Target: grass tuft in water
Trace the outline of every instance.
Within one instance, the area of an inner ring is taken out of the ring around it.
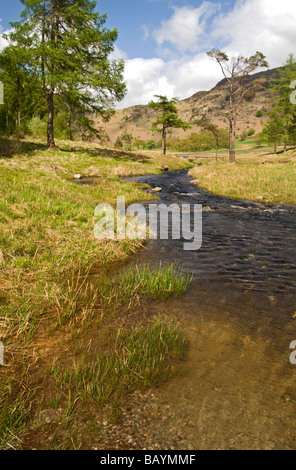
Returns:
[[[83,361],[71,370],[63,369],[56,365],[51,369],[51,374],[57,384],[64,392],[65,386],[69,390],[68,394],[73,392],[78,395],[84,403],[94,399],[99,405],[104,405],[108,400],[122,397],[124,393],[131,389],[148,387],[168,378],[173,373],[174,369],[171,358],[183,359],[185,342],[176,329],[176,326],[168,322],[166,318],[159,317],[147,325],[128,329],[124,328],[118,332],[114,347],[108,354],[98,356],[95,362],[88,363]]]
[[[173,295],[181,295],[186,291],[192,280],[192,275],[185,274],[177,264],[173,263],[167,266],[160,265],[152,268],[148,265],[136,266],[131,268],[121,276],[115,280],[104,280],[100,287],[102,296],[104,300],[104,306],[113,305],[117,305],[121,302],[127,301],[141,295],[154,299],[158,298],[165,299]]]

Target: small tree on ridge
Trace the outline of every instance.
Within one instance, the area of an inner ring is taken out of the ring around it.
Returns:
[[[166,153],[166,148],[167,130],[170,128],[181,128],[185,130],[191,128],[190,124],[177,117],[178,115],[177,109],[175,105],[178,101],[178,98],[172,98],[170,101],[166,96],[158,95],[154,95],[158,100],[158,102],[151,101],[148,106],[157,111],[158,115],[157,120],[152,123],[152,128],[157,129],[159,125],[161,127],[160,131],[162,136],[162,154],[165,155]]]

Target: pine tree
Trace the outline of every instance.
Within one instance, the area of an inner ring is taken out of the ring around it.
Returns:
[[[287,145],[295,133],[295,122],[296,106],[291,101],[291,90],[290,85],[296,78],[296,60],[292,53],[290,54],[283,67],[279,72],[279,78],[273,81],[271,85],[270,90],[273,95],[272,99],[273,105],[270,113],[271,120],[274,120],[274,115],[277,114],[282,120],[284,127],[283,137],[284,143],[284,152],[287,148]]]
[[[9,35],[10,44],[8,48],[14,47],[18,52],[18,56],[26,65],[27,70],[39,76],[43,95],[46,101],[48,114],[47,133],[47,139],[48,147],[55,148],[54,131],[55,101],[55,95],[67,97],[67,101],[71,108],[70,115],[73,116],[73,109],[79,110],[81,120],[87,125],[91,124],[89,118],[92,113],[96,113],[108,118],[115,101],[119,101],[124,97],[126,88],[123,79],[124,61],[110,61],[109,55],[114,49],[114,43],[117,38],[117,30],[110,31],[104,27],[106,16],[95,12],[96,2],[88,0],[21,0],[25,7],[20,22],[12,24],[14,30]]]
[[[175,105],[178,101],[178,98],[173,98],[170,100],[165,96],[158,95],[154,95],[158,100],[158,102],[151,101],[148,106],[157,111],[158,115],[157,120],[152,123],[152,128],[156,129],[161,125],[162,145],[162,154],[165,155],[166,153],[166,148],[167,130],[170,128],[181,128],[185,130],[191,127],[190,124],[178,118],[178,114],[177,109]]]
[[[265,126],[262,132],[261,131],[261,136],[262,140],[266,140],[268,143],[272,143],[274,146],[274,154],[278,153],[277,152],[277,146],[284,140],[285,136],[285,120],[283,117],[279,116],[277,112],[275,112],[271,115],[270,119]]]
[[[5,122],[1,123],[1,127],[9,133],[16,133],[20,132],[21,125],[24,121],[28,120],[33,116],[36,109],[40,103],[40,95],[41,91],[38,76],[27,69],[24,60],[25,52],[21,53],[18,47],[13,46],[5,49],[0,55],[0,80],[3,82],[5,90],[5,101],[4,105],[5,113]]]

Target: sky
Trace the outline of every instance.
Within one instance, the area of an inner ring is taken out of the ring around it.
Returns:
[[[226,1],[194,0],[97,0],[97,11],[107,14],[106,28],[118,30],[118,39],[115,45],[114,58],[123,58],[125,62],[125,79],[128,90],[126,98],[118,104],[118,109],[139,104],[146,104],[157,94],[184,99],[201,90],[209,90],[223,78],[217,63],[209,58],[205,52],[218,47],[231,57],[240,54],[248,57],[258,51],[265,53],[270,68],[283,65],[290,52],[296,54],[296,0],[230,0]],[[11,28],[9,22],[17,21],[24,6],[19,0],[0,0],[0,48],[4,48],[5,42],[1,34]]]

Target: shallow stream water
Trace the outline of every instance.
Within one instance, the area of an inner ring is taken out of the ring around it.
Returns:
[[[184,376],[173,379],[170,383],[158,389],[153,398],[160,406],[159,416],[153,423],[154,438],[168,448],[195,449],[296,449],[296,367],[290,364],[290,343],[296,339],[296,206],[266,205],[216,196],[192,184],[186,170],[164,172],[162,175],[137,177],[135,181],[148,183],[152,188],[161,186],[160,202],[167,203],[203,204],[203,240],[201,249],[197,251],[183,251],[183,240],[151,240],[138,256],[136,262],[154,264],[176,262],[181,264],[185,272],[193,273],[193,281],[189,289],[182,297],[170,299],[165,303],[165,313],[177,318],[190,340],[189,360]],[[146,406],[157,406],[154,401]]]

